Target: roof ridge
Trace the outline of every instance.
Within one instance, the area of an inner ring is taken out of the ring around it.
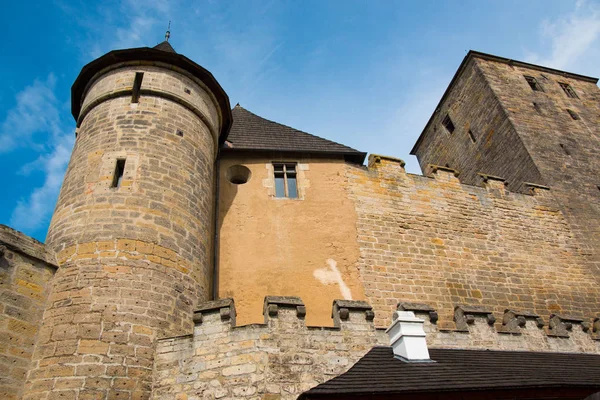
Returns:
[[[304,134],[326,141],[330,143],[346,147],[350,150],[357,151],[357,150],[351,147],[338,142],[333,141],[329,139],[310,133],[303,131],[285,124],[280,123],[263,117],[245,108],[238,103],[234,108],[238,107],[243,110],[252,115],[263,120],[292,130]]]

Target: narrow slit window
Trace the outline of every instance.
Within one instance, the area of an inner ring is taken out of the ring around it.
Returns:
[[[574,90],[568,83],[564,83],[558,82],[560,86],[568,97],[570,98],[574,98],[578,99],[579,98],[575,91]]]
[[[567,109],[567,111],[572,119],[575,120],[579,120],[580,118],[576,112],[570,109]]]
[[[566,146],[564,144],[560,144],[560,146],[566,155],[570,155],[570,153]]]
[[[274,170],[275,190],[275,197],[280,198],[298,198],[297,178],[296,163],[273,163]]]
[[[525,79],[531,88],[532,90],[537,91],[543,92],[543,90],[541,86],[538,82],[535,77],[529,76],[524,76]]]
[[[136,72],[136,73],[133,85],[131,102],[134,103],[139,103],[140,91],[144,73],[142,72]]]
[[[119,188],[121,185],[123,179],[125,168],[126,159],[117,159],[111,187],[114,188]]]
[[[470,138],[472,142],[472,143],[476,143],[476,139],[472,131],[470,129],[468,132]]]
[[[455,128],[455,127],[449,115],[447,114],[444,119],[443,118],[442,124],[451,135],[454,132]]]

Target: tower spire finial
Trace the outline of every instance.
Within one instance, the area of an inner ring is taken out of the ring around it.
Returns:
[[[170,36],[170,27],[171,21],[169,21],[168,28],[165,35],[165,39],[168,43]]]

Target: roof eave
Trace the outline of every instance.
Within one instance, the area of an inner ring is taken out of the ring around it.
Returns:
[[[339,156],[337,157],[343,156],[345,161],[346,161],[358,164],[363,164],[366,158],[367,154],[366,152],[350,151],[346,152],[326,151],[317,151],[287,150],[272,148],[262,148],[258,149],[227,147],[222,147],[221,152],[231,153],[234,152],[266,153],[279,153],[317,155],[323,156],[321,155]]]

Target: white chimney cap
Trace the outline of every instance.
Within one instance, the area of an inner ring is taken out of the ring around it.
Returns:
[[[426,334],[423,328],[424,320],[415,317],[414,311],[396,311],[394,314],[394,320],[390,327],[386,330],[390,338],[390,345],[392,346],[394,355],[408,361],[426,361],[430,360],[429,354],[426,341]]]

